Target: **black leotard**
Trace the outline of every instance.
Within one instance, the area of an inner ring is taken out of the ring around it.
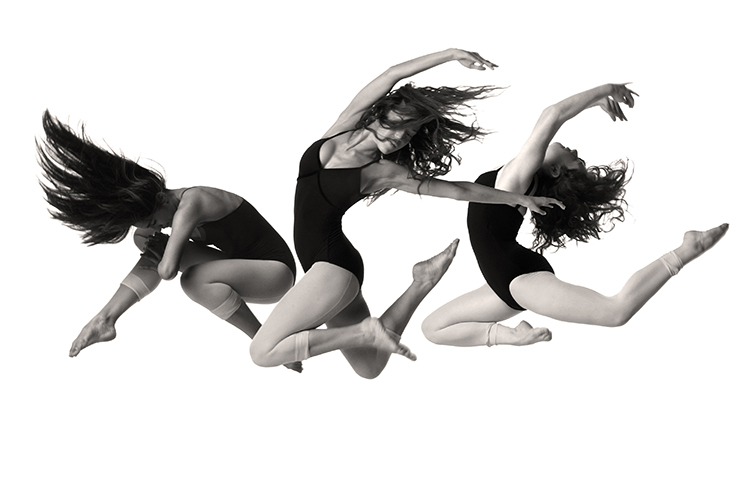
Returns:
[[[469,203],[467,221],[470,240],[481,271],[488,284],[497,295],[514,310],[525,310],[512,297],[509,287],[512,280],[521,275],[539,271],[555,272],[543,256],[516,243],[517,235],[524,218],[517,208],[510,205]],[[475,182],[490,187],[494,187],[499,169],[481,174]]]
[[[355,275],[361,287],[363,282],[364,268],[361,256],[343,233],[341,223],[344,213],[355,203],[365,197],[360,191],[361,170],[375,161],[357,168],[323,169],[320,159],[320,148],[331,137],[318,140],[310,146],[301,158],[295,196],[294,241],[297,255],[305,272],[316,262],[323,261],[342,267]]]
[[[279,261],[288,266],[292,273],[296,275],[296,267],[292,253],[287,244],[274,229],[249,202],[243,199],[239,207],[229,214],[218,220],[205,223],[199,227],[199,232],[203,235],[201,239],[191,238],[194,242],[205,245],[213,245],[227,254],[228,258],[238,259],[267,260]]]

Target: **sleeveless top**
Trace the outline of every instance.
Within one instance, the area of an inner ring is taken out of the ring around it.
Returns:
[[[510,307],[517,310],[525,310],[513,298],[510,291],[510,284],[517,276],[539,271],[554,272],[551,266],[543,256],[517,243],[516,239],[524,218],[517,207],[501,204],[468,203],[467,224],[471,244],[481,272],[491,289]],[[494,188],[499,169],[480,174],[475,183]],[[535,185],[535,181],[525,194],[529,196]]]
[[[230,258],[237,259],[270,260],[278,261],[288,266],[292,273],[296,275],[296,267],[292,253],[285,241],[251,204],[243,199],[241,204],[234,211],[220,219],[202,224],[199,228],[203,237],[200,239],[190,238],[196,243],[204,245],[212,245],[218,248]]]
[[[297,254],[304,271],[308,271],[316,261],[328,262],[343,268],[353,273],[362,286],[364,275],[364,267],[360,254],[343,234],[342,227],[342,217],[350,207],[365,197],[360,191],[361,170],[379,160],[375,160],[357,168],[324,169],[320,160],[320,149],[327,140],[347,132],[346,131],[327,138],[323,138],[313,143],[302,156],[300,163],[295,196],[294,219],[294,241]]]

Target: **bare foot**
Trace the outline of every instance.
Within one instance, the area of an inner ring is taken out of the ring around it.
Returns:
[[[364,345],[383,351],[401,355],[413,361],[417,359],[416,355],[412,353],[408,347],[400,343],[400,336],[387,330],[379,318],[370,317],[362,321],[360,325],[365,335]]]
[[[525,321],[522,321],[511,331],[515,337],[514,341],[508,343],[511,345],[520,346],[530,345],[542,341],[551,341],[552,335],[549,329],[541,327],[537,328],[533,328],[530,324]]]
[[[414,281],[425,283],[429,284],[434,287],[442,277],[450,266],[456,254],[457,247],[459,243],[459,239],[455,239],[444,251],[429,259],[415,264],[413,268],[413,277]]]
[[[116,336],[116,331],[114,325],[106,322],[105,320],[95,317],[83,328],[81,332],[72,344],[69,353],[69,357],[75,357],[85,348],[94,343],[112,341]]]
[[[302,373],[303,369],[302,362],[300,361],[293,361],[295,362],[285,363],[283,366],[293,371],[300,373]]]
[[[685,265],[704,253],[711,248],[725,235],[728,230],[729,225],[725,223],[721,225],[706,231],[689,231],[685,233],[683,243],[675,252]]]

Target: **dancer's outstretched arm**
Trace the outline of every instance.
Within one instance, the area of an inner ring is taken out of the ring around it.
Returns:
[[[562,203],[552,198],[544,197],[535,197],[496,189],[471,182],[457,181],[450,181],[434,178],[419,180],[414,178],[406,167],[387,160],[381,160],[377,165],[373,165],[363,172],[363,177],[367,178],[367,187],[365,192],[375,192],[381,189],[391,188],[415,194],[472,202],[495,204],[519,205],[527,208],[537,213],[544,214],[543,207],[549,207],[556,206],[564,208]]]
[[[451,61],[458,61],[467,68],[479,70],[494,69],[496,65],[485,59],[475,52],[470,52],[458,49],[449,49],[423,56],[392,66],[363,88],[341,114],[334,125],[326,132],[325,136],[331,136],[341,131],[353,129],[365,111],[369,109],[374,103],[389,92],[401,80],[413,76],[426,70]]]

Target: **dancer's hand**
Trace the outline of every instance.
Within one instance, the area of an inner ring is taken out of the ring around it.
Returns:
[[[147,238],[143,251],[141,256],[157,266],[162,260],[167,243],[170,237],[160,232],[156,232]]]
[[[627,84],[611,84],[612,88],[608,96],[604,97],[598,101],[594,103],[594,106],[598,106],[608,114],[613,121],[619,120],[627,121],[619,103],[624,103],[631,109],[634,105],[634,97],[639,95],[626,87]]]
[[[468,68],[483,71],[488,68],[494,70],[497,66],[497,65],[482,57],[477,52],[470,52],[459,49],[454,49],[455,53],[454,58],[464,66]]]
[[[546,213],[543,209],[543,207],[552,207],[556,206],[564,210],[565,208],[563,203],[553,198],[546,197],[524,196],[520,203],[520,204],[533,212],[544,216]]]

